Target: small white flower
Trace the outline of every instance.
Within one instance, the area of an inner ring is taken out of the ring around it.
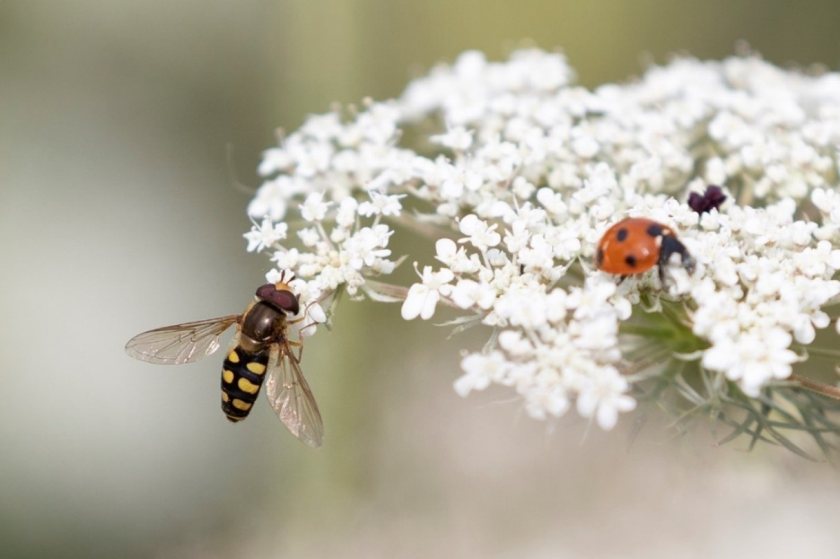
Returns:
[[[561,194],[549,188],[540,188],[537,192],[537,199],[547,211],[556,216],[564,216],[567,212],[567,207]]]
[[[577,156],[587,159],[591,159],[597,154],[600,147],[597,141],[591,136],[580,136],[573,141],[572,148]]]
[[[619,412],[625,412],[633,410],[636,405],[635,399],[626,394],[629,386],[626,380],[614,369],[609,366],[592,370],[577,399],[577,411],[584,417],[594,417],[601,428],[605,430],[611,430],[617,422]]]
[[[258,172],[260,176],[267,176],[290,167],[294,161],[285,150],[278,148],[271,148],[263,152],[263,157],[258,168]]]
[[[283,219],[287,210],[289,198],[294,195],[296,191],[296,187],[293,180],[286,176],[280,176],[273,180],[267,181],[260,187],[255,196],[248,206],[248,214],[251,218],[256,219],[267,217],[273,221],[279,221]]]
[[[444,268],[437,272],[433,272],[431,267],[425,266],[421,275],[422,283],[416,283],[412,285],[402,306],[401,315],[406,321],[419,317],[425,321],[433,316],[437,304],[440,299],[440,295],[449,295],[451,288],[449,284],[455,276],[450,270]]]
[[[729,380],[738,381],[745,393],[754,397],[758,395],[762,386],[770,380],[787,378],[791,373],[791,366],[797,359],[796,354],[788,348],[792,340],[790,334],[780,328],[772,328],[765,330],[748,332],[732,339],[720,339],[703,355],[703,365],[710,369],[724,372]]]
[[[299,230],[297,234],[302,243],[307,247],[314,247],[319,244],[321,240],[321,236],[317,229],[313,228],[305,228]]]
[[[322,307],[319,303],[313,303],[306,306],[307,310],[307,315],[313,322],[318,323],[322,323],[326,322],[326,314]]]
[[[274,224],[266,217],[259,226],[253,225],[252,230],[244,235],[248,242],[247,251],[251,252],[255,251],[260,252],[265,248],[269,248],[277,242],[286,238],[288,226],[284,223],[280,223]]]
[[[465,374],[455,381],[454,385],[455,391],[462,397],[466,397],[472,390],[482,390],[488,387],[492,381],[503,377],[508,365],[501,352],[494,351],[486,355],[478,354],[470,354],[462,360],[461,366]]]
[[[454,263],[458,250],[457,244],[450,239],[444,238],[437,240],[435,244],[436,252],[436,259],[445,265],[450,266]]]
[[[570,403],[568,394],[563,386],[558,383],[543,387],[540,387],[525,394],[525,410],[532,419],[543,420],[549,415],[556,417],[562,416],[569,409]]]
[[[524,356],[533,351],[533,345],[527,340],[526,340],[520,332],[515,330],[505,330],[499,334],[498,339],[500,347],[510,354],[516,356]]]
[[[459,230],[468,237],[464,239],[480,250],[495,246],[501,241],[501,236],[495,230],[497,225],[489,225],[474,215],[470,214],[461,219],[459,225]]]
[[[316,222],[323,220],[325,218],[328,208],[328,204],[323,201],[323,193],[317,192],[309,195],[300,207],[301,217],[307,221]]]
[[[374,215],[393,216],[400,215],[401,207],[400,199],[405,195],[384,195],[375,191],[370,191],[371,202],[362,202],[357,209],[360,216],[369,217]]]
[[[537,234],[531,236],[529,242],[529,246],[525,247],[518,251],[517,257],[519,261],[526,269],[533,270],[547,270],[551,269],[554,263],[553,256],[553,248],[542,235]]]
[[[527,201],[536,190],[536,186],[525,178],[520,176],[515,178],[511,186],[512,192],[519,198]]]
[[[473,144],[472,131],[462,126],[457,126],[450,129],[444,134],[431,136],[429,140],[456,151],[465,151]]]
[[[355,222],[357,212],[359,204],[354,198],[347,197],[341,201],[335,217],[336,225],[344,229],[352,227]]]
[[[511,228],[506,234],[504,238],[505,246],[511,254],[517,254],[528,246],[531,234],[527,227],[527,225],[524,221],[518,220],[511,224]]]
[[[474,307],[478,307],[485,310],[491,307],[496,297],[495,291],[491,286],[468,279],[464,279],[459,281],[452,290],[451,295],[453,302],[460,307],[464,309]]]
[[[476,254],[468,255],[463,248],[459,248],[455,242],[450,239],[439,239],[436,243],[436,259],[447,267],[455,274],[473,274],[478,272],[482,266]]]
[[[349,238],[343,245],[346,260],[350,266],[356,270],[360,270],[365,266],[371,266],[377,261],[388,257],[391,253],[387,246],[391,231],[386,225],[380,225],[374,228],[364,227]]]

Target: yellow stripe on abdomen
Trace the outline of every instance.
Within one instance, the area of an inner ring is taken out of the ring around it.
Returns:
[[[260,390],[263,381],[269,354],[268,349],[255,353],[248,353],[240,347],[235,347],[224,360],[221,385],[222,391],[222,410],[230,421],[237,422],[247,417]]]

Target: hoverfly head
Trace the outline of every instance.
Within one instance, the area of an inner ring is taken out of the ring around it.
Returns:
[[[284,280],[292,281],[293,276],[290,272],[288,276],[281,276],[281,279],[275,284],[265,284],[259,287],[256,292],[256,297],[261,301],[265,302],[289,316],[297,315],[300,309],[298,297],[292,292],[291,288]]]

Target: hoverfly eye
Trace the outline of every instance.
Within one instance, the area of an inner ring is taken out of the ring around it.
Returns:
[[[274,293],[272,299],[277,306],[282,310],[292,315],[298,314],[299,310],[299,304],[298,299],[291,291],[283,290],[279,290]]]
[[[259,287],[255,293],[258,299],[267,303],[279,310],[290,315],[296,315],[299,311],[299,304],[297,296],[287,289],[277,289],[275,285],[271,284],[266,284]]]
[[[276,291],[275,285],[271,284],[265,284],[256,289],[256,297],[261,300],[265,300],[268,301],[272,299]]]

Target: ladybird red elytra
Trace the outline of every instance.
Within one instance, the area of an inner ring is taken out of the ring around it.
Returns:
[[[647,271],[657,265],[660,279],[664,284],[664,269],[673,254],[679,254],[682,266],[690,272],[693,270],[693,261],[688,251],[670,227],[647,218],[634,217],[624,219],[611,226],[603,235],[599,241],[596,258],[596,264],[599,269],[608,273],[624,276],[639,274]]]

